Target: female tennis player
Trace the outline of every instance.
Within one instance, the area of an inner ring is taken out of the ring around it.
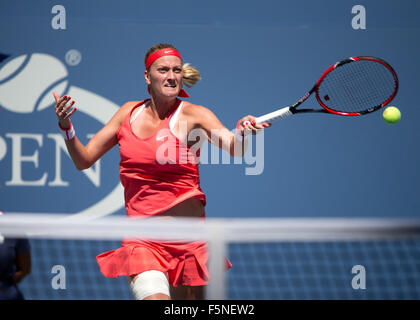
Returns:
[[[183,88],[184,83],[188,88],[201,79],[199,71],[188,64],[184,64],[180,54],[174,46],[167,44],[158,44],[149,49],[145,57],[145,70],[144,75],[150,95],[148,100],[126,102],[105,126],[84,146],[77,138],[70,118],[76,110],[73,106],[75,102],[68,96],[59,97],[55,92],[56,105],[55,109],[68,151],[77,169],[82,170],[90,167],[111,148],[118,144],[120,149],[120,177],[124,190],[126,212],[129,218],[166,217],[205,217],[206,197],[200,187],[200,180],[198,167],[199,149],[193,148],[198,140],[190,141],[189,134],[194,130],[200,129],[204,138],[235,156],[242,156],[244,151],[244,135],[257,133],[269,124],[256,124],[254,116],[246,116],[238,121],[236,135],[224,127],[212,111],[204,107],[181,100],[177,97],[189,97]],[[127,276],[134,298],[139,300],[174,299],[203,299],[205,286],[209,277],[206,265],[208,259],[207,244],[203,242],[124,240],[121,248],[100,254],[97,259],[101,272],[107,277]],[[159,152],[164,143],[170,154],[173,150],[178,157],[175,161],[165,158],[165,152]],[[231,265],[227,260],[227,268]]]

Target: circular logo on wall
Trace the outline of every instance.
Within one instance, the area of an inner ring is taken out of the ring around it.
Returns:
[[[65,64],[54,56],[42,52],[15,56],[0,55],[0,129],[0,210],[7,212],[61,212],[91,218],[108,215],[123,208],[123,191],[118,176],[118,163],[119,157],[114,150],[99,160],[90,169],[79,171],[75,168],[67,152],[64,140],[61,135],[53,107],[55,103],[52,93],[57,92],[60,96],[69,95],[75,100],[78,110],[73,121],[79,138],[85,145],[93,134],[101,129],[120,107],[106,98],[76,85],[77,79],[72,79]],[[81,54],[76,50],[70,50],[65,58],[68,65],[77,66],[81,60]]]

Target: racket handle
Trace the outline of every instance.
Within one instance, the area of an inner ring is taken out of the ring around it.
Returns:
[[[267,114],[259,117],[256,120],[257,123],[271,123],[285,118],[294,114],[290,111],[290,107],[286,107],[281,109]]]

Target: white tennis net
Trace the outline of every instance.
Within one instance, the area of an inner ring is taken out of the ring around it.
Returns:
[[[107,279],[101,275],[95,259],[97,254],[118,248],[124,237],[135,237],[166,240],[203,240],[209,242],[209,265],[210,280],[206,293],[206,299],[420,299],[420,219],[403,219],[289,218],[205,219],[128,219],[122,216],[114,216],[90,220],[59,214],[35,214],[7,213],[0,217],[0,234],[4,237],[29,237],[32,249],[33,273],[22,283],[21,288],[27,299],[131,299],[126,280]],[[66,286],[64,290],[51,286],[54,275],[51,271],[54,266],[62,266],[66,271]],[[225,271],[225,256],[233,263],[233,269]]]

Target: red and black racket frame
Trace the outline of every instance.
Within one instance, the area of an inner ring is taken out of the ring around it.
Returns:
[[[336,63],[327,69],[319,79],[313,87],[313,88],[294,104],[295,105],[290,106],[290,111],[294,114],[299,113],[314,112],[334,114],[338,115],[347,116],[358,116],[370,113],[376,111],[381,108],[385,106],[394,99],[398,91],[399,83],[397,75],[395,71],[388,63],[381,59],[376,57],[366,56],[357,56],[348,58]],[[380,63],[390,70],[394,78],[395,84],[395,89],[393,93],[386,101],[379,105],[370,107],[369,109],[359,112],[345,112],[334,110],[326,106],[323,102],[319,95],[318,89],[320,84],[323,80],[331,71],[344,65],[356,61],[361,61],[363,60],[374,61]],[[317,101],[324,109],[301,109],[297,110],[296,107],[302,103],[315,91]]]

